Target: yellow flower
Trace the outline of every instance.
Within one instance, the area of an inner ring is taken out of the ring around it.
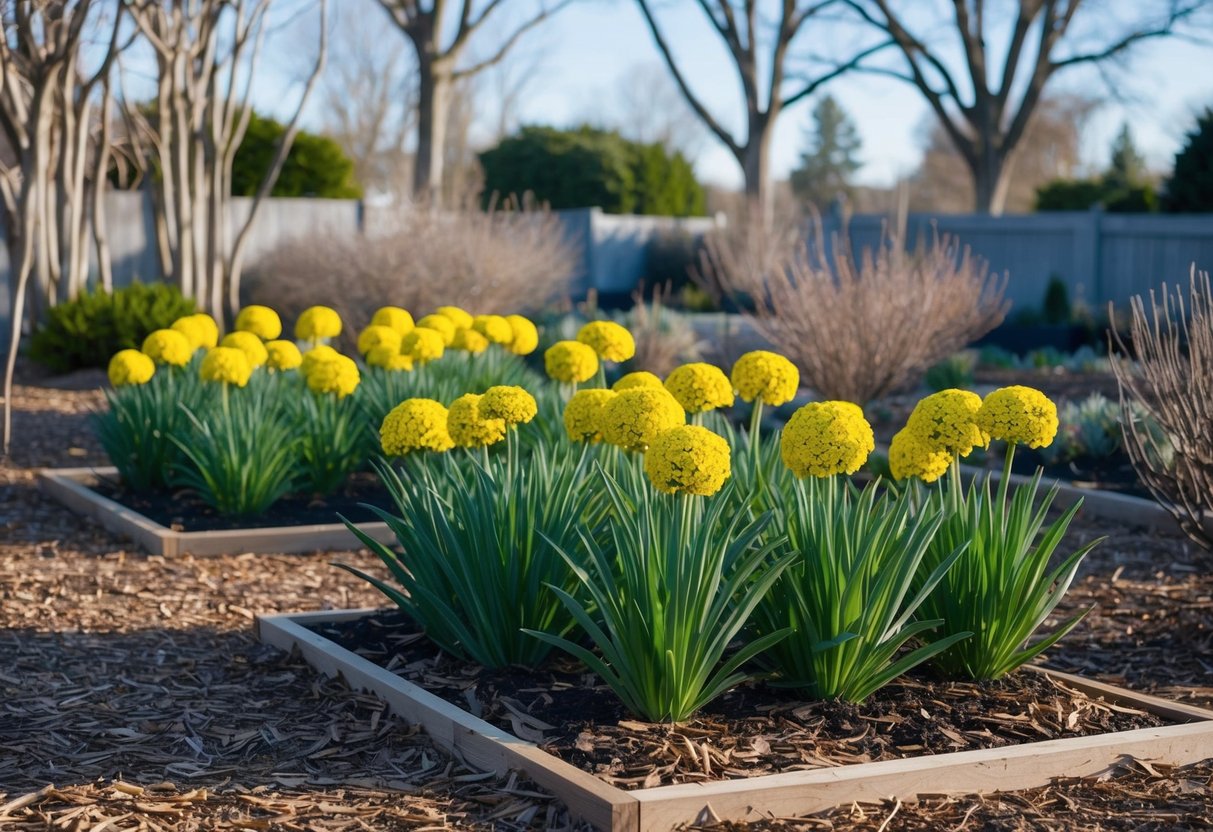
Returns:
[[[314,367],[323,362],[332,360],[341,355],[337,350],[327,345],[319,345],[309,350],[302,355],[301,369],[303,375],[308,375]]]
[[[295,335],[298,340],[315,341],[322,339],[338,337],[342,330],[342,322],[337,312],[330,307],[322,306],[314,306],[305,310],[300,316],[295,325]]]
[[[650,445],[644,459],[645,470],[654,487],[663,492],[710,496],[719,491],[731,474],[730,448],[726,440],[706,428],[688,425],[676,427],[659,434]]]
[[[480,403],[480,412],[486,419],[502,419],[507,426],[528,423],[537,415],[537,404],[533,396],[522,387],[498,385],[491,387],[484,393]]]
[[[282,332],[282,326],[280,318],[277,312],[271,308],[260,305],[250,305],[242,309],[236,317],[235,330],[253,333],[262,340],[267,341],[278,339]]]
[[[875,446],[873,432],[860,407],[848,402],[828,401],[808,404],[796,411],[783,430],[781,440],[781,456],[784,463],[797,477],[827,477],[842,473],[852,474],[862,466]]]
[[[396,349],[386,346],[372,348],[367,354],[366,359],[368,365],[394,371],[411,371],[413,367],[413,361],[411,357],[400,353]]]
[[[915,433],[935,451],[943,451],[955,456],[964,457],[976,446],[986,447],[989,443],[989,435],[977,424],[977,416],[982,404],[981,397],[972,392],[958,389],[947,389],[928,396],[919,401],[908,419],[906,427]]]
[[[622,376],[613,384],[611,389],[617,392],[621,392],[628,389],[641,388],[664,389],[665,385],[657,375],[647,371],[635,371]]]
[[[272,340],[264,344],[268,355],[267,366],[275,371],[287,371],[300,367],[302,363],[302,356],[296,344],[288,340]]]
[[[504,345],[511,343],[514,337],[514,331],[507,319],[498,315],[478,315],[473,318],[472,329],[484,336],[490,343]]]
[[[664,386],[687,412],[696,413],[734,405],[734,394],[731,382],[719,368],[706,363],[689,363],[681,366],[672,371],[666,380]]]
[[[182,332],[172,329],[159,329],[150,334],[143,342],[141,351],[158,364],[166,364],[174,366],[183,366],[190,361],[195,350],[191,344],[189,338]]]
[[[251,367],[255,368],[264,365],[268,359],[268,353],[261,339],[251,332],[238,331],[227,334],[222,340],[220,346],[239,349],[245,353]]]
[[[399,351],[402,339],[402,335],[395,329],[385,325],[373,324],[362,330],[358,338],[357,347],[360,354],[366,355],[373,349],[377,347],[390,347]]]
[[[744,401],[749,402],[759,399],[765,404],[776,407],[794,399],[799,387],[799,369],[786,358],[773,352],[760,350],[747,353],[739,358],[732,368],[731,381],[733,386]]]
[[[559,341],[544,352],[545,370],[550,377],[557,381],[568,383],[580,383],[594,376],[599,366],[598,357],[593,348],[577,341]]]
[[[934,482],[946,473],[953,460],[952,455],[945,451],[933,450],[929,444],[910,428],[904,428],[892,438],[889,449],[889,460],[890,470],[896,481],[912,477],[918,478],[926,482]]]
[[[441,333],[433,329],[419,325],[403,337],[401,344],[401,353],[410,357],[415,364],[424,364],[442,357],[445,349],[445,341]]]
[[[1059,426],[1056,405],[1040,391],[1029,387],[1016,385],[995,390],[986,396],[977,415],[977,425],[993,438],[1011,443],[1023,443],[1032,448],[1046,447],[1053,442]]]
[[[454,338],[449,346],[454,349],[462,350],[474,354],[483,353],[488,348],[490,341],[483,334],[474,329],[461,328],[456,331]]]
[[[563,421],[567,434],[572,441],[597,442],[602,441],[602,412],[607,403],[618,395],[612,391],[601,389],[585,389],[578,391],[571,397],[564,410]]]
[[[200,366],[200,376],[204,381],[225,383],[243,387],[248,383],[253,369],[245,352],[239,348],[222,346],[209,349],[205,355]]]
[[[372,325],[389,327],[402,336],[406,334],[415,326],[412,316],[407,310],[394,306],[386,306],[377,310],[374,314],[371,321]]]
[[[435,314],[447,318],[453,324],[454,328],[472,328],[473,324],[473,316],[461,308],[454,306],[440,306],[435,310]]]
[[[685,413],[674,397],[666,391],[646,388],[635,388],[618,393],[602,408],[601,431],[605,441],[630,451],[644,451],[658,435],[667,430],[685,424]]]
[[[426,398],[411,398],[397,405],[384,419],[380,428],[380,444],[385,455],[392,456],[402,456],[414,450],[446,451],[454,446],[447,429],[448,411],[440,402]]]
[[[483,396],[469,393],[459,397],[450,406],[447,421],[447,429],[451,439],[458,446],[471,448],[491,445],[504,439],[506,432],[506,422],[499,418],[487,418],[482,411],[481,403]]]
[[[108,366],[108,377],[111,384],[114,388],[130,385],[140,385],[148,382],[153,376],[155,372],[155,363],[149,356],[137,350],[131,349],[124,349],[115,354],[111,359]]]
[[[204,313],[199,313],[179,318],[172,323],[171,328],[185,335],[189,341],[193,350],[215,347],[218,343],[219,333],[217,324],[212,317]]]
[[[509,351],[517,355],[523,356],[531,354],[537,347],[539,342],[539,334],[535,324],[522,315],[513,314],[505,317],[512,330],[512,337],[508,345]]]
[[[589,345],[601,359],[614,362],[622,362],[631,359],[635,353],[635,342],[630,332],[619,324],[609,321],[596,321],[585,324],[576,336],[579,342]]]
[[[450,346],[454,340],[457,328],[450,318],[436,314],[433,314],[424,316],[416,322],[416,326],[430,329],[439,332],[442,337],[444,346]]]
[[[334,358],[316,363],[306,377],[308,388],[315,394],[335,394],[339,399],[354,393],[360,382],[360,374],[356,363],[347,356],[339,355]]]

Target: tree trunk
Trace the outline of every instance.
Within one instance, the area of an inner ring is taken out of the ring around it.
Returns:
[[[433,205],[439,205],[444,169],[445,134],[447,126],[452,79],[445,63],[436,62],[419,49],[418,139],[414,167],[414,196]]]
[[[1004,212],[1010,181],[1010,167],[1006,155],[992,149],[979,152],[976,164],[970,166],[974,184],[974,213],[997,216]]]
[[[771,133],[770,126],[775,121],[771,113],[764,114],[755,114],[750,117],[749,131],[747,144],[743,147],[739,160],[743,171],[745,194],[753,210],[758,211],[764,222],[771,219],[773,207],[769,179]]]

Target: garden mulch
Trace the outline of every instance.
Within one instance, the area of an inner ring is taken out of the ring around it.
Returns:
[[[525,782],[475,773],[436,749],[419,732],[388,717],[379,701],[321,677],[302,662],[256,644],[250,631],[253,613],[380,604],[377,594],[327,564],[338,559],[374,571],[377,562],[366,552],[166,559],[148,556],[42,496],[34,484],[34,468],[105,464],[87,425],[86,413],[104,399],[87,391],[18,387],[14,456],[0,470],[0,829],[280,829],[569,828],[562,807]],[[1125,527],[1078,525],[1073,541],[1106,534],[1066,600],[1066,609],[1099,606],[1049,658],[1049,664],[1196,704],[1213,705],[1213,571],[1208,558],[1183,538]],[[1115,776],[1055,783],[1048,788],[982,797],[924,799],[913,804],[849,805],[810,819],[776,819],[748,829],[894,829],[1103,830],[1213,828],[1213,767],[1208,763],[1179,770],[1129,761]]]

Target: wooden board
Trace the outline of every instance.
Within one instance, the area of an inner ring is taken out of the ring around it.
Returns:
[[[38,481],[42,490],[77,513],[94,519],[107,529],[131,540],[151,554],[169,557],[186,554],[201,556],[247,553],[293,553],[358,547],[362,544],[342,523],[188,532],[170,529],[139,513],[103,496],[91,488],[102,478],[118,478],[115,468],[74,468],[70,469],[46,469],[39,472]],[[396,539],[389,527],[383,522],[365,522],[358,526],[376,541],[391,543]]]
[[[376,693],[403,719],[423,725],[437,743],[476,767],[501,773],[515,768],[551,791],[576,815],[609,832],[671,829],[681,824],[713,820],[746,820],[803,815],[855,801],[910,800],[921,794],[994,792],[1043,786],[1055,778],[1099,774],[1128,757],[1181,765],[1213,757],[1213,711],[1173,702],[1069,674],[1033,667],[1030,671],[1046,674],[1068,686],[1122,705],[1150,712],[1178,724],[1116,733],[750,778],[669,786],[629,791],[620,790],[459,708],[306,628],[361,617],[374,610],[342,610],[258,617],[256,627],[261,640],[287,650],[297,650],[310,663],[328,675],[341,675],[350,685]]]

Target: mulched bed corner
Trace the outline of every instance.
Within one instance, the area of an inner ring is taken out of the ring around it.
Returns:
[[[920,671],[886,686],[861,704],[805,700],[792,691],[758,683],[743,685],[714,701],[683,725],[652,724],[629,714],[612,691],[580,663],[557,653],[536,669],[520,667],[491,670],[450,656],[424,637],[407,617],[396,611],[383,611],[354,620],[314,626],[318,633],[460,707],[621,788],[647,788],[898,759],[1159,726],[1165,722],[1148,713],[1103,702],[1028,671],[985,683],[944,681]]]

